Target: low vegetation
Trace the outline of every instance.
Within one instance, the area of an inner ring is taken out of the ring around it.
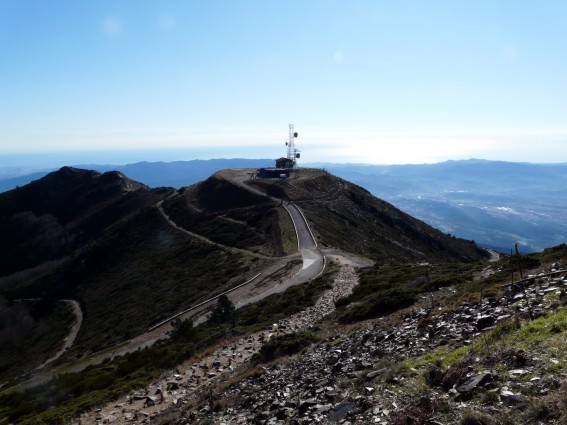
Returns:
[[[290,216],[284,209],[283,207],[279,207],[279,227],[281,231],[281,237],[283,254],[288,255],[292,254],[297,251],[298,244],[294,226]]]
[[[66,354],[67,358],[76,357],[105,349],[143,332],[150,326],[190,306],[241,283],[265,265],[264,261],[238,253],[224,251],[185,235],[167,224],[157,209],[151,207],[107,235],[67,264],[53,272],[24,284],[13,286],[4,292],[11,298],[32,298],[75,299],[80,302],[84,313],[83,325],[75,344]]]
[[[298,353],[317,341],[317,339],[314,334],[307,332],[297,332],[299,333],[294,333],[277,336],[272,338],[262,346],[259,352],[252,357],[251,362],[254,364],[270,362],[284,356],[289,356]]]
[[[446,263],[437,264],[386,266],[377,265],[363,270],[360,277],[360,284],[354,289],[352,294],[337,300],[338,316],[339,320],[344,323],[349,323],[381,316],[388,314],[411,305],[416,301],[419,295],[450,285],[458,285],[471,281],[482,266],[474,263]]]
[[[280,320],[293,314],[295,314],[313,305],[324,291],[330,288],[335,274],[335,269],[331,268],[329,272],[312,281],[307,284],[290,287],[284,292],[280,294],[275,294],[265,299],[237,311],[236,332],[241,333],[259,331],[268,327]]]
[[[281,318],[313,305],[323,291],[328,288],[335,272],[331,271],[306,285],[292,287],[280,294],[276,294],[260,302],[235,311],[225,299],[220,302],[214,314],[216,319],[195,328],[190,321],[181,321],[177,320],[173,322],[169,340],[162,341],[149,348],[105,361],[101,364],[90,366],[79,373],[63,373],[46,383],[22,392],[8,392],[0,395],[0,418],[7,417],[9,421],[24,424],[65,424],[65,420],[83,411],[100,405],[135,389],[144,387],[166,370],[173,368],[185,360],[226,338],[231,338],[237,335],[244,335],[264,329]],[[300,350],[315,340],[311,334],[298,334],[293,337],[284,338],[263,354],[261,359],[291,354]]]
[[[402,361],[396,369],[397,373],[404,378],[398,385],[396,391],[403,391],[418,387],[429,397],[435,398],[439,395],[428,388],[439,388],[446,392],[462,384],[478,371],[491,370],[492,377],[488,388],[467,395],[467,403],[470,410],[462,414],[459,424],[483,423],[487,425],[512,424],[567,423],[567,398],[564,391],[567,387],[567,381],[557,383],[557,377],[564,376],[567,366],[562,354],[567,350],[566,338],[567,334],[567,306],[533,320],[512,320],[500,324],[490,331],[476,338],[472,345],[455,348],[445,346],[418,358]],[[546,391],[530,393],[524,391],[522,408],[489,415],[482,412],[488,406],[501,406],[498,392],[490,391],[510,384],[509,370],[523,368],[530,365],[532,372],[520,379],[520,386],[534,378],[551,386],[555,391],[550,392]],[[455,415],[452,408],[446,414]]]
[[[74,360],[99,350],[110,348],[183,309],[246,280],[269,263],[265,256],[220,248],[191,237],[170,225],[153,205],[165,191],[137,203],[145,208],[132,208],[97,238],[81,249],[70,253],[67,261],[0,287],[0,293],[9,298],[74,299],[79,300],[86,318],[76,343],[65,355],[64,361]],[[364,190],[326,175],[271,186],[272,194],[299,201],[321,243],[379,259],[378,265],[362,270],[360,285],[347,297],[337,300],[337,320],[345,324],[385,315],[412,304],[437,289],[455,284],[452,302],[477,302],[484,296],[497,293],[501,284],[519,277],[519,271],[567,260],[567,247],[563,246],[535,255],[505,258],[492,266],[474,262],[484,256],[471,242],[444,235],[400,212],[387,203],[372,199]],[[223,340],[265,329],[281,319],[313,305],[321,293],[330,286],[332,272],[317,279],[236,311],[226,296],[221,298],[210,322],[196,328],[188,321],[173,321],[169,340],[158,342],[154,346],[74,372],[61,373],[49,381],[20,393],[7,391],[0,395],[0,417],[17,424],[64,423],[68,418],[138,388],[143,388],[165,371]],[[463,379],[467,363],[476,363],[493,368],[507,356],[528,350],[552,356],[557,360],[540,373],[565,371],[567,316],[565,309],[527,323],[509,322],[480,337],[471,345],[454,349],[447,345],[420,358],[391,365],[427,398],[417,397],[416,410],[392,420],[407,424],[414,417],[430,419],[433,414],[446,406],[431,394],[425,376],[445,391]],[[268,256],[286,254],[296,250],[294,230],[284,208],[214,178],[164,202],[164,210],[178,225],[218,242]],[[317,334],[297,333],[271,339],[254,359],[259,364],[299,352],[317,340]],[[70,313],[61,307],[43,314],[40,319],[59,329],[48,342],[30,331],[27,349],[53,351],[71,322]],[[534,399],[527,414],[537,417],[556,414],[556,405],[544,398]],[[21,372],[12,352],[0,369],[14,377]],[[487,422],[480,414],[472,412],[462,423]],[[48,231],[51,219],[43,218],[40,224]],[[99,224],[112,221],[111,217],[101,216]],[[521,412],[517,423],[525,423]],[[384,385],[400,385],[392,380]],[[492,403],[488,396],[482,403]],[[29,224],[35,218],[27,215]]]
[[[72,307],[64,302],[57,302],[53,300],[35,300],[11,302],[0,298],[0,382],[9,382],[29,372],[40,365],[60,350],[63,340],[75,320]]]
[[[382,316],[412,305],[421,296],[425,296],[432,291],[444,287],[451,286],[455,289],[452,299],[445,300],[447,304],[451,303],[457,305],[463,302],[478,302],[484,297],[494,296],[501,292],[502,285],[520,279],[520,267],[525,278],[527,270],[538,270],[542,265],[557,262],[567,262],[567,246],[561,245],[557,247],[547,249],[540,253],[516,256],[503,256],[499,262],[494,264],[480,263],[443,263],[399,265],[384,265],[379,263],[360,272],[360,283],[349,296],[337,300],[338,318],[340,322],[349,323]]]
[[[280,208],[268,199],[252,193],[221,178],[212,177],[205,181],[182,191],[178,194],[166,200],[163,205],[164,211],[177,225],[185,229],[206,237],[212,241],[224,245],[256,252],[269,256],[281,256],[287,252],[290,236],[286,233],[289,229],[289,219],[284,209]]]

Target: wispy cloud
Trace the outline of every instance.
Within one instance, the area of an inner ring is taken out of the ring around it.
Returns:
[[[175,18],[170,15],[164,14],[159,17],[158,21],[158,25],[161,30],[168,32],[174,31],[175,30],[177,26],[177,22]]]
[[[119,35],[122,31],[122,25],[120,21],[115,17],[108,17],[103,20],[102,25],[102,32],[108,36],[115,36]]]

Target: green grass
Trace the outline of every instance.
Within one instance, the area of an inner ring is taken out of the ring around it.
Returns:
[[[433,376],[437,376],[437,381],[428,382],[434,386],[442,386],[446,391],[455,383],[463,382],[471,364],[477,370],[492,370],[495,381],[491,388],[510,385],[509,370],[522,367],[525,361],[529,362],[532,373],[512,380],[513,392],[520,391],[526,400],[526,406],[521,409],[504,408],[501,412],[495,412],[494,420],[486,423],[498,423],[507,424],[520,423],[567,423],[565,413],[567,380],[559,387],[564,378],[567,365],[564,354],[567,349],[567,306],[552,312],[546,316],[529,321],[511,321],[499,324],[496,328],[476,338],[472,345],[452,349],[448,346],[441,347],[433,352],[413,359],[405,360],[397,369],[404,371],[413,370],[419,372],[397,386],[396,391],[409,393],[412,387],[421,384]],[[503,406],[499,403],[498,393],[482,391],[475,395],[467,403],[473,410],[480,410],[479,405]],[[541,378],[545,382],[558,382],[557,386],[548,395],[530,389],[529,380],[535,376]],[[552,419],[561,419],[557,422]]]
[[[434,364],[450,367],[460,363],[464,358],[472,353],[481,358],[487,357],[511,350],[545,353],[549,356],[555,356],[559,362],[555,364],[549,364],[548,370],[564,369],[567,364],[563,356],[567,349],[567,306],[562,309],[531,321],[521,322],[508,321],[500,324],[490,331],[477,337],[473,344],[452,350],[449,346],[443,346],[432,352],[414,359],[407,360],[404,365],[409,368],[418,368]]]
[[[483,266],[473,263],[443,263],[426,266],[410,265],[389,266],[377,265],[364,269],[360,274],[360,283],[349,296],[339,299],[336,303],[338,310],[338,317],[341,322],[349,323],[385,315],[402,308],[412,305],[420,294],[446,286],[455,285],[461,285],[472,280],[476,272],[480,270]]]
[[[456,349],[452,349],[448,346],[442,346],[434,351],[414,359],[410,359],[404,362],[404,367],[409,369],[413,368],[417,369],[426,366],[437,365],[446,367],[450,367],[460,363],[464,357],[470,353],[472,347],[466,346],[460,347]]]
[[[298,246],[297,243],[297,238],[294,226],[290,216],[284,208],[280,206],[279,211],[279,226],[281,230],[281,237],[283,253],[286,255],[290,255],[297,251]]]

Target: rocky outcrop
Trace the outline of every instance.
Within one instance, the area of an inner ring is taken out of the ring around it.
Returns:
[[[213,419],[215,423],[240,424],[374,423],[383,424],[395,423],[394,418],[404,410],[411,409],[421,402],[406,393],[391,390],[389,386],[374,382],[375,377],[393,374],[386,380],[394,386],[405,378],[396,376],[394,370],[376,368],[383,358],[394,357],[411,358],[430,352],[443,345],[459,346],[469,344],[484,331],[516,314],[526,317],[543,314],[552,305],[543,295],[555,292],[559,293],[567,287],[567,281],[562,278],[540,278],[526,282],[521,291],[502,298],[488,298],[477,304],[465,304],[455,310],[432,315],[430,310],[418,309],[408,312],[399,326],[391,327],[383,324],[379,321],[351,334],[338,334],[330,337],[323,343],[289,363],[276,364],[263,368],[259,376],[247,377],[215,399],[226,410],[216,413],[199,404],[189,412],[185,412],[178,423],[189,423],[188,417]],[[473,365],[459,372],[462,383],[456,387],[451,385],[443,397],[451,397],[458,403],[474,391],[492,391],[504,406],[519,406],[526,401],[521,392],[545,392],[549,385],[536,376],[523,384],[521,377],[534,372],[528,361],[522,369],[514,368],[521,360],[510,362],[510,370],[506,376],[497,376],[495,371],[478,371]],[[499,382],[496,386],[493,382],[497,377]],[[522,353],[514,353],[520,358]],[[445,390],[439,388],[440,394]]]

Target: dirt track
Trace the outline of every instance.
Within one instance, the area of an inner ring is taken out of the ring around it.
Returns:
[[[75,321],[69,333],[65,338],[63,347],[53,356],[37,367],[37,370],[43,369],[46,366],[59,358],[66,350],[72,346],[81,327],[83,319],[83,314],[80,306],[77,301],[68,299],[64,299],[59,301],[68,303],[72,306],[74,313],[75,317]]]

